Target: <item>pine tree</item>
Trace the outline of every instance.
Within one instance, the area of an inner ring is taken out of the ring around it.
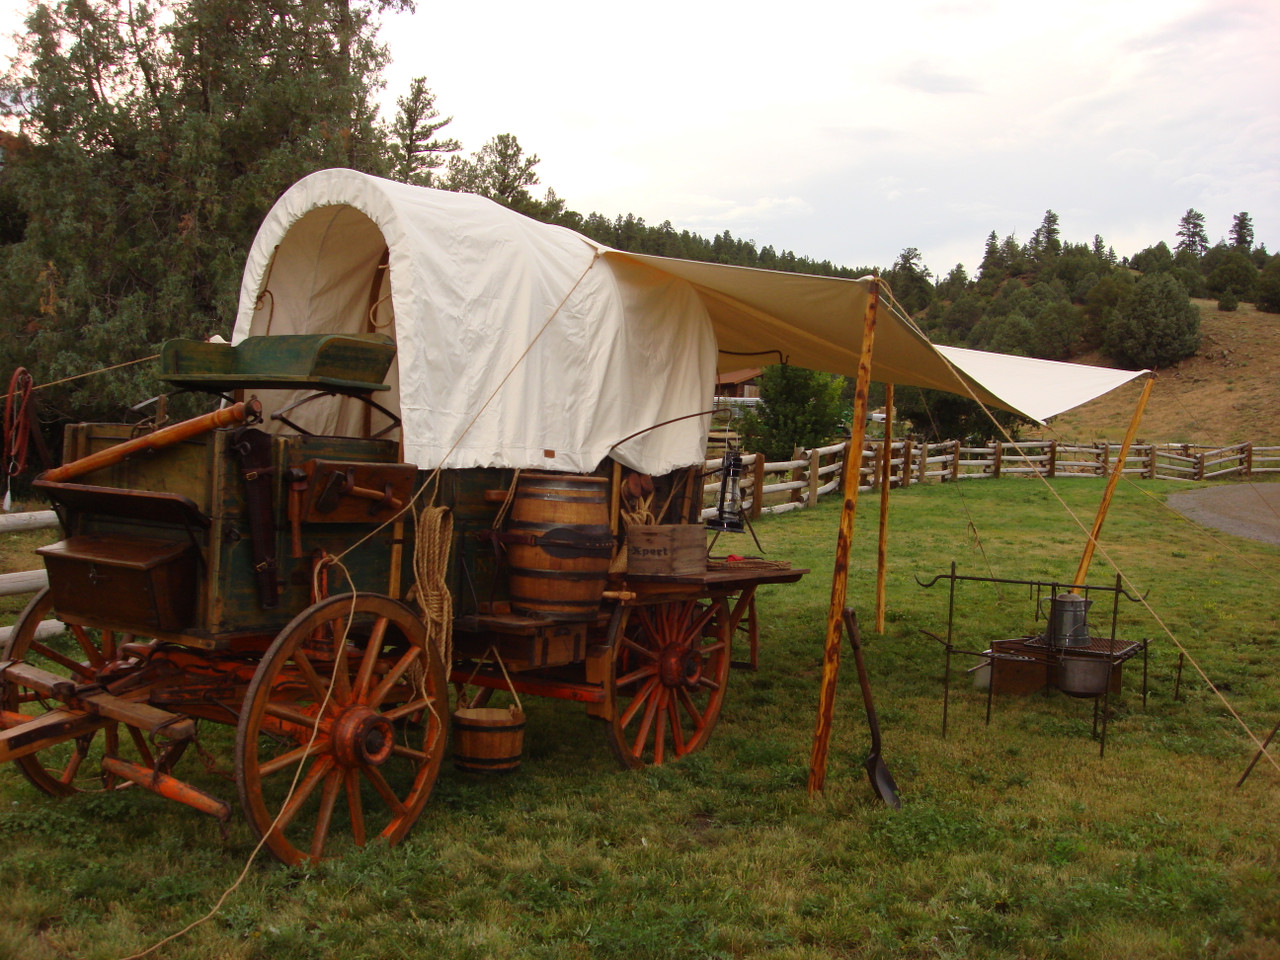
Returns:
[[[1205,216],[1194,209],[1188,209],[1180,221],[1176,235],[1180,238],[1174,250],[1181,251],[1185,250],[1196,257],[1202,256],[1209,249],[1209,242],[1205,227]]]
[[[348,0],[299,0],[286,6],[242,0],[136,3],[125,0],[61,0],[34,7],[13,62],[0,82],[0,99],[20,124],[23,147],[5,167],[5,178],[28,220],[21,241],[6,248],[3,265],[6,295],[0,308],[0,362],[26,364],[41,382],[153,354],[166,338],[228,333],[235,312],[244,256],[266,210],[287,186],[315,169],[342,165],[384,174],[387,147],[373,96],[380,83],[387,50],[376,39],[375,13],[389,4]],[[44,401],[82,417],[107,417],[158,388],[148,367],[142,365],[43,393]]]
[[[435,103],[435,95],[427,86],[425,77],[412,78],[408,94],[397,99],[398,112],[391,128],[393,165],[392,176],[404,182],[431,186],[434,171],[444,165],[446,161],[443,155],[457,152],[462,145],[454,138],[437,138],[437,134],[452,121],[452,117],[441,118]]]
[[[1237,247],[1244,249],[1246,253],[1252,250],[1254,239],[1254,230],[1250,215],[1246,212],[1241,212],[1235,215],[1230,233],[1232,244]]]

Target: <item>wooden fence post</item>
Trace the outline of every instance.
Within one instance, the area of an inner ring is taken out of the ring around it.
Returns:
[[[1047,475],[1050,480],[1056,477],[1056,462],[1057,440],[1055,439],[1050,441],[1048,456],[1048,464]]]
[[[913,473],[912,458],[913,446],[909,437],[904,437],[903,442],[903,459],[900,477],[900,486],[905,487],[910,487],[911,479]]]
[[[960,474],[961,446],[961,441],[957,439],[953,443],[953,458],[951,471],[952,481],[958,481]]]
[[[1193,479],[1197,481],[1203,481],[1205,470],[1205,454],[1202,452],[1195,455]]]
[[[1003,454],[1003,446],[1001,440],[994,440],[994,456],[992,472],[993,478],[998,479],[1001,474]]]
[[[1146,478],[1154,480],[1157,475],[1157,460],[1158,444],[1152,443],[1149,448],[1149,454]]]
[[[803,467],[796,467],[791,470],[789,480],[795,482],[802,480],[804,476]],[[798,502],[803,500],[803,494],[799,488],[794,488],[789,493],[789,502]],[[803,458],[805,453],[804,449],[799,446],[794,446],[791,460],[799,460]]]
[[[819,489],[821,485],[820,469],[821,455],[817,447],[810,450],[809,459],[809,466],[808,487],[809,498],[808,507],[816,506],[819,496]]]
[[[756,458],[753,464],[753,485],[751,515],[752,519],[759,519],[763,505],[763,497],[765,470],[764,470],[766,459],[762,452],[756,454]]]
[[[1242,446],[1242,472],[1245,477],[1251,477],[1253,468],[1253,442],[1245,442]]]

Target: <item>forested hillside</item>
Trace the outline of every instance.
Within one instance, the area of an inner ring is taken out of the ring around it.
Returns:
[[[425,77],[413,80],[389,121],[379,117],[377,102],[388,51],[378,38],[378,17],[389,9],[412,9],[412,0],[304,0],[284,7],[239,0],[165,0],[144,6],[119,0],[62,0],[37,7],[0,87],[7,132],[0,134],[0,367],[26,366],[41,384],[148,356],[167,338],[227,333],[234,315],[244,254],[260,221],[279,193],[310,171],[339,165],[423,185],[476,192],[536,218],[570,227],[618,249],[755,267],[850,277],[880,272],[898,300],[938,342],[1065,360],[1092,351],[1117,364],[1164,367],[1197,352],[1200,316],[1188,297],[1214,297],[1225,310],[1246,301],[1265,311],[1280,311],[1280,259],[1256,244],[1249,213],[1237,214],[1228,241],[1210,247],[1203,217],[1192,209],[1181,218],[1173,250],[1164,242],[1122,258],[1098,235],[1085,244],[1062,240],[1052,209],[1025,242],[991,233],[975,277],[959,265],[936,277],[913,246],[885,267],[838,265],[722,232],[710,238],[635,216],[576,213],[550,188],[537,197],[539,157],[525,152],[516,136],[503,132],[469,154],[452,137]],[[155,387],[145,364],[44,390],[42,402],[60,418],[112,418]]]

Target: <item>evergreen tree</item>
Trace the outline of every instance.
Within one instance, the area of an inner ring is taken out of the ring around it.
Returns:
[[[817,372],[783,363],[764,367],[760,380],[761,403],[757,412],[746,415],[740,428],[748,448],[763,452],[768,460],[782,460],[790,457],[795,445],[810,448],[829,442],[837,433],[845,406],[842,399],[845,378]]]
[[[391,128],[392,176],[402,182],[431,186],[434,171],[445,164],[444,154],[456,153],[462,146],[454,138],[438,138],[437,134],[452,121],[452,117],[441,118],[435,103],[435,94],[427,87],[425,77],[412,78],[408,94],[397,98],[397,114]]]
[[[171,337],[227,334],[234,315],[245,253],[267,209],[287,186],[315,169],[343,165],[382,174],[386,147],[374,100],[387,54],[376,38],[376,13],[388,5],[339,0],[299,0],[286,6],[238,0],[159,1],[154,6],[119,0],[61,0],[34,7],[14,60],[0,82],[0,102],[20,126],[22,149],[11,153],[3,174],[27,220],[21,241],[6,247],[0,264],[7,294],[0,305],[0,363],[27,365],[42,382],[146,356]],[[105,418],[157,389],[149,368],[141,365],[41,393],[44,402],[83,418]]]
[[[1247,252],[1251,251],[1254,240],[1254,230],[1250,215],[1246,212],[1240,212],[1234,216],[1230,235],[1233,246],[1242,248]]]
[[[1192,255],[1199,258],[1209,249],[1209,242],[1205,227],[1205,216],[1194,209],[1188,209],[1180,221],[1177,233],[1179,240],[1175,248],[1178,251],[1187,251]]]
[[[1168,274],[1146,275],[1132,288],[1120,304],[1105,331],[1103,349],[1120,364],[1138,367],[1164,367],[1194,354],[1200,343],[1200,314],[1180,283]]]
[[[1059,216],[1051,209],[1046,211],[1041,224],[1033,233],[1029,246],[1032,256],[1042,262],[1055,258],[1062,253],[1062,244],[1060,239]]]
[[[513,134],[505,133],[494,137],[468,158],[453,156],[449,159],[447,176],[441,185],[446,189],[479,194],[526,213],[538,209],[537,201],[530,195],[527,188],[539,184],[539,178],[534,169],[541,159],[535,154],[525,154],[517,138]]]

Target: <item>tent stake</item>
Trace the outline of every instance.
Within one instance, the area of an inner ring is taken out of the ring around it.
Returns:
[[[892,434],[894,410],[894,387],[891,382],[885,385],[885,412],[883,453],[880,480],[880,509],[878,538],[875,625],[876,632],[883,635],[885,629],[886,611],[887,543],[890,502],[889,495],[892,477]],[[904,462],[902,475],[908,486],[910,481],[910,463],[906,460],[904,447]]]
[[[828,747],[833,720],[834,702],[839,663],[842,616],[846,598],[849,555],[860,481],[862,452],[864,442],[874,337],[881,280],[875,277],[871,282],[865,314],[849,444],[846,453],[842,483],[843,502],[834,565],[830,606],[828,613],[818,714],[816,723],[807,791],[811,794],[824,788]]]
[[[1087,576],[1100,533],[1116,487],[1122,475],[1128,452],[1136,434],[1148,399],[1151,392],[1155,377],[1154,372],[1148,378],[1144,386],[1132,419],[1123,441],[1114,467],[1111,473],[1083,555],[1073,581],[1072,593],[1079,594]]]

